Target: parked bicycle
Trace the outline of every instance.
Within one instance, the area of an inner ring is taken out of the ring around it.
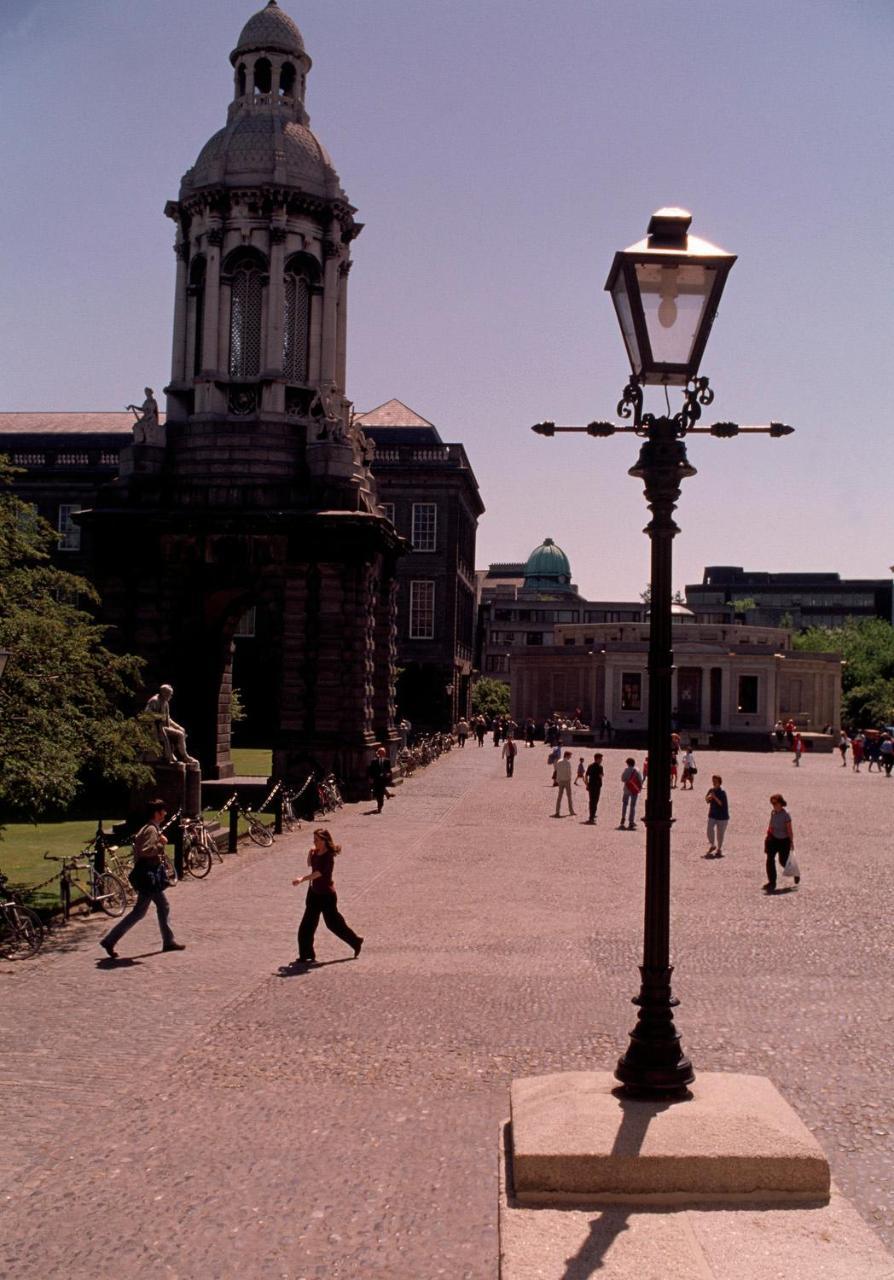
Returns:
[[[121,916],[128,906],[128,893],[124,882],[111,872],[98,873],[92,859],[82,855],[66,858],[45,853],[43,859],[60,863],[60,896],[65,920],[69,920],[72,900],[72,886],[86,898],[91,907],[98,908],[111,917]],[[87,872],[86,880],[79,877],[78,872]]]
[[[270,847],[275,840],[272,832],[249,807],[243,806],[239,800],[238,794],[234,793],[222,807],[221,812],[228,810],[235,809],[238,815],[244,818],[248,826],[248,834],[252,842],[262,847]]]
[[[223,861],[214,839],[202,816],[195,818],[181,818],[180,823],[182,830],[183,852],[183,870],[195,878],[203,878],[209,874],[214,860]]]
[[[136,896],[131,886],[129,878],[133,863],[132,847],[128,846],[113,844],[104,830],[102,821],[100,818],[94,838],[83,849],[81,856],[85,858],[92,858],[95,866],[100,860],[104,871],[108,871],[124,884],[129,900]]]
[[[317,783],[317,797],[316,812],[320,812],[324,815],[342,807],[344,802],[342,797],[334,774],[329,774]]]
[[[37,953],[43,944],[45,934],[43,924],[36,912],[21,903],[17,894],[8,889],[8,878],[0,872],[0,948],[0,957],[11,960],[25,959]]]

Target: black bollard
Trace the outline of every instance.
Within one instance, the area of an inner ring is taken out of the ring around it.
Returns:
[[[183,827],[179,821],[175,823],[173,840],[174,850],[174,868],[178,881],[182,880],[184,875],[183,864]]]
[[[274,835],[281,835],[283,831],[283,795],[281,787],[277,792],[274,801]]]
[[[228,845],[226,850],[230,853],[236,853],[238,842],[238,810],[234,802],[229,809]]]

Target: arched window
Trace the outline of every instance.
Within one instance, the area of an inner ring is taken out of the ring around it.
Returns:
[[[203,369],[203,349],[205,294],[206,263],[203,256],[194,259],[190,269],[189,293],[193,301],[193,374],[198,375]]]
[[[283,368],[287,380],[294,383],[306,383],[308,374],[309,350],[311,284],[319,277],[319,268],[315,259],[305,254],[297,254],[286,264],[285,275],[283,349]]]
[[[260,370],[261,348],[261,326],[263,291],[263,272],[256,256],[243,255],[235,259],[230,266],[231,280],[230,335],[229,375],[234,378],[245,378],[256,377]]]
[[[259,58],[254,65],[254,85],[256,93],[267,94],[271,92],[272,80],[272,70],[270,61],[265,58]]]
[[[237,76],[238,96],[240,97],[244,97],[246,92],[246,85],[247,81],[245,64],[243,63],[239,65]]]
[[[289,62],[283,64],[280,75],[279,91],[281,96],[293,96],[296,78],[295,67]]]

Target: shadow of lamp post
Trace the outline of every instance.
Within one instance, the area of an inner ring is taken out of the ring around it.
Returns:
[[[563,432],[583,432],[596,438],[631,432],[643,440],[638,459],[628,474],[642,480],[651,518],[646,530],[651,544],[648,741],[649,775],[645,812],[646,850],[644,938],[637,1020],[614,1075],[633,1097],[671,1098],[685,1094],[695,1077],[675,1026],[673,1011],[679,1001],[672,995],[669,937],[671,806],[672,580],[672,545],[678,529],[672,518],[684,479],[697,473],[687,459],[685,436],[701,432],[724,440],[743,433],[765,433],[777,438],[792,433],[791,427],[775,422],[765,426],[740,426],[726,421],[699,427],[702,409],[714,400],[708,378],[699,376],[699,366],[734,255],[689,234],[691,215],[683,209],[666,208],[652,215],[646,239],[615,255],[605,288],[612,296],[631,367],[631,376],[616,410],[627,426],[597,420],[584,427],[558,427],[552,422],[538,423],[532,430],[547,437]],[[682,408],[675,414],[663,416],[643,412],[643,388],[648,385],[684,387]]]

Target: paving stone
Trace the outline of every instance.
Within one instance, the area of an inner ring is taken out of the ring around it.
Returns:
[[[368,803],[346,806],[329,824],[344,849],[335,869],[343,914],[367,940],[359,961],[320,926],[317,970],[283,976],[279,967],[293,958],[303,890],[290,888],[310,843],[308,827],[265,850],[246,849],[200,883],[188,882],[171,892],[173,923],[188,950],[162,956],[151,917],[120,944],[134,964],[107,968],[95,944],[103,925],[92,920],[70,924],[64,941],[30,963],[0,965],[0,1125],[0,1201],[5,1211],[0,1273],[9,1277],[243,1278],[406,1280],[484,1280],[497,1274],[497,1135],[512,1078],[564,1070],[612,1070],[634,1021],[642,922],[644,834],[615,831],[624,752],[609,750],[599,825],[586,826],[583,788],[574,788],[578,819],[551,820],[554,797],[542,748],[519,751],[514,779],[506,780],[497,750],[469,745],[407,780],[379,817]],[[675,794],[672,941],[678,1026],[696,1069],[769,1075],[828,1154],[836,1183],[890,1246],[894,1245],[894,1102],[890,1090],[892,909],[888,828],[894,781],[841,769],[832,756],[808,757],[796,771],[787,756],[699,753],[701,790]],[[793,817],[803,880],[797,890],[768,898],[760,892],[769,793],[782,789]],[[733,810],[723,861],[704,861],[705,789],[714,767],[723,774]]]

